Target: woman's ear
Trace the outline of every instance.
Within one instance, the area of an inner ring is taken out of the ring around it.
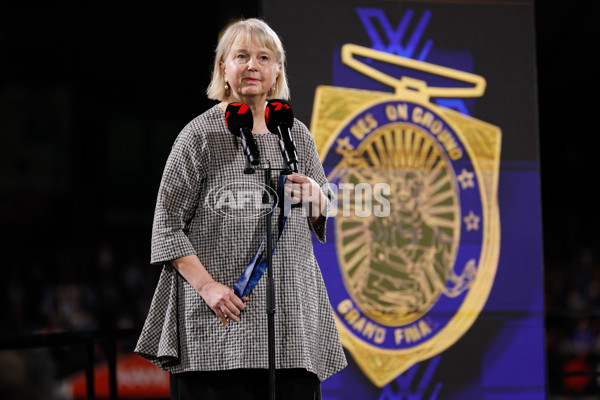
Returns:
[[[279,75],[282,68],[281,67],[279,63],[277,65],[277,69],[275,75],[274,86],[277,82],[277,79]]]
[[[219,64],[219,68],[222,76],[225,82],[226,80],[227,82],[225,71],[225,66],[223,61],[222,60]]]

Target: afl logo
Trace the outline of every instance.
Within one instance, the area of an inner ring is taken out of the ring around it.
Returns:
[[[273,210],[278,203],[278,197],[277,193],[274,189],[263,184],[257,183],[251,181],[237,180],[212,189],[208,192],[204,201],[205,205],[213,212],[219,216],[231,219],[257,219],[261,218]]]

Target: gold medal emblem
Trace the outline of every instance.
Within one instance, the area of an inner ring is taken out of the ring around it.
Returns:
[[[356,187],[363,183],[386,183],[390,189],[384,196],[390,212],[383,216],[366,209],[377,205],[364,202],[364,193],[338,193],[338,212],[335,218],[335,239],[340,277],[327,282],[343,344],[367,376],[378,386],[383,386],[416,363],[439,354],[461,338],[478,316],[490,292],[497,265],[500,238],[497,196],[501,133],[498,127],[431,103],[431,97],[465,98],[483,96],[486,81],[479,76],[354,45],[348,44],[342,47],[342,61],[350,67],[393,88],[394,93],[321,86],[316,91],[311,128],[330,183]],[[356,55],[464,82],[471,87],[451,88],[431,87],[424,81],[404,76],[399,80],[357,60]]]

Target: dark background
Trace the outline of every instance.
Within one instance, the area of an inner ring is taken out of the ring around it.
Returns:
[[[260,1],[230,1],[212,6],[132,5],[72,1],[37,5],[0,3],[0,239],[3,259],[1,337],[33,333],[140,327],[143,322],[159,271],[149,266],[149,241],[155,197],[165,161],[175,136],[187,122],[215,103],[205,97],[218,32],[231,18],[260,16]],[[592,3],[538,1],[536,6],[536,25],[540,153],[549,371],[551,392],[574,390],[565,387],[561,372],[574,357],[584,361],[580,368],[595,368],[599,327],[596,319],[600,302],[600,269],[598,265],[598,208],[595,195],[597,150],[598,27]]]

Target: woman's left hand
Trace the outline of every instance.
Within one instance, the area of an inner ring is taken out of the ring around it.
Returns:
[[[323,214],[326,206],[326,200],[325,195],[317,182],[307,176],[295,173],[286,176],[285,189],[286,197],[291,200],[292,204],[302,203],[308,205],[308,211],[313,223],[317,221],[319,217]]]

